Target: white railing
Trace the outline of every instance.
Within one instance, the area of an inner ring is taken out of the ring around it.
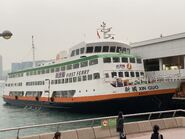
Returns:
[[[146,74],[148,78],[163,77],[175,78],[180,79],[185,79],[185,69],[182,69],[178,70],[168,70],[154,71],[150,71],[146,72]]]
[[[6,132],[13,131],[17,131],[17,139],[19,139],[19,134],[21,130],[26,129],[30,129],[44,127],[42,128],[47,127],[53,127],[53,126],[57,128],[57,132],[59,129],[59,127],[63,126],[62,125],[78,123],[87,122],[91,122],[91,127],[95,126],[94,122],[98,121],[116,118],[118,116],[111,116],[107,117],[93,118],[88,119],[78,120],[69,121],[53,123],[43,124],[37,125],[33,125],[18,127],[12,128],[0,129],[0,132]],[[177,113],[183,113],[184,116],[185,114],[185,110],[181,109],[177,109],[177,110],[158,111],[154,112],[138,113],[134,114],[130,114],[124,115],[124,118],[128,118],[142,116],[147,116],[147,119],[150,120],[153,114],[154,115],[158,115],[157,119],[158,118],[161,118],[162,114],[170,114],[170,113],[172,114],[171,117],[175,117]]]

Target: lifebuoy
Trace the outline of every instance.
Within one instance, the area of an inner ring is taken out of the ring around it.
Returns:
[[[132,65],[129,63],[128,62],[127,67],[128,69],[132,69]]]

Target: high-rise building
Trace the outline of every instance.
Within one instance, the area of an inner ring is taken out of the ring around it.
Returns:
[[[0,80],[2,80],[3,69],[2,56],[0,54]]]
[[[27,69],[33,67],[33,62],[31,61],[25,61],[27,62],[16,63],[12,63],[11,66],[11,72],[14,72],[19,71],[25,69]],[[50,62],[45,60],[41,60],[39,61],[35,61],[36,66],[38,66],[44,63],[48,62]]]

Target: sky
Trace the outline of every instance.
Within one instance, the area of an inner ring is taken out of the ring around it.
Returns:
[[[32,34],[34,37],[34,42],[36,49],[36,60],[45,60],[54,59],[61,50],[67,50],[74,45],[84,41],[93,40],[97,40],[96,29],[101,25],[102,21],[106,22],[108,26],[112,27],[112,33],[116,34],[115,39],[128,43],[133,42],[137,42],[149,39],[158,38],[162,34],[165,36],[178,33],[185,32],[185,0],[0,0],[0,31],[9,30],[13,33],[12,39],[6,40],[0,37],[0,53],[3,57],[3,69],[6,70],[11,68],[11,63],[32,60]]]

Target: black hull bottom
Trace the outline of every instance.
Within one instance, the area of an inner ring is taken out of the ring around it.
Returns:
[[[87,113],[96,112],[105,113],[103,112],[116,113],[116,115],[118,111],[122,111],[125,113],[134,113],[152,111],[164,110],[168,109],[172,109],[173,106],[172,101],[172,95],[174,94],[164,94],[162,95],[155,95],[149,96],[135,97],[118,99],[110,100],[95,102],[74,103],[64,103],[46,102],[36,101],[16,100],[8,99],[4,98],[4,101],[9,104],[16,106],[25,107],[36,107],[43,108],[67,110],[67,111],[82,112]]]

